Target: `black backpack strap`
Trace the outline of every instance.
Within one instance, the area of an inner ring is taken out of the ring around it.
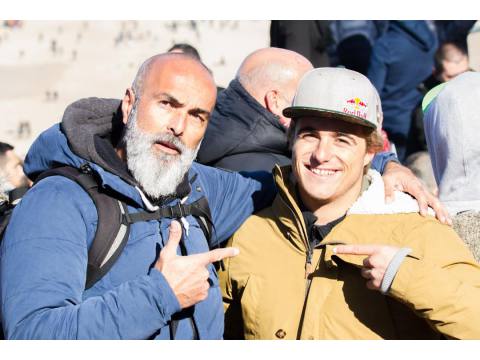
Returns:
[[[43,179],[52,176],[62,176],[67,178],[77,183],[88,192],[87,188],[88,189],[98,187],[98,183],[92,174],[91,170],[86,165],[82,165],[82,169],[83,170],[68,166],[62,166],[53,168],[45,171],[40,174],[36,177],[34,185]]]
[[[28,191],[29,187],[25,186],[17,188],[16,188],[10,191],[9,194],[9,203],[13,205],[14,206],[17,204],[26,193]]]
[[[207,240],[210,242],[212,235],[212,230],[214,227],[211,213],[209,205],[206,197],[202,197],[190,205],[191,207],[191,214],[195,217]]]
[[[188,204],[182,204],[179,202],[172,206],[164,206],[152,212],[145,212],[145,211],[134,213],[127,213],[125,214],[127,221],[131,224],[138,222],[157,220],[163,218],[167,218],[178,219],[190,215],[194,216],[199,222],[201,229],[205,228],[204,232],[207,239],[211,238],[213,223],[212,217],[209,205],[206,197],[202,197],[192,203]]]
[[[93,201],[97,210],[98,218],[97,226],[94,239],[88,253],[87,275],[85,289],[90,288],[108,272],[120,255],[128,240],[130,227],[130,223],[126,220],[127,208],[126,204],[104,192],[104,190],[99,188],[97,179],[88,164],[83,164],[80,169],[64,166],[51,169],[39,175],[36,182],[50,176],[63,176],[79,184],[89,195]]]
[[[212,230],[215,231],[210,208],[206,197],[202,197],[190,205],[192,205],[192,214],[196,219],[209,244],[212,237]],[[191,186],[193,187],[194,183],[198,176],[196,172],[189,180]],[[200,186],[195,188],[200,189]]]
[[[0,204],[0,244],[1,244],[3,237],[5,231],[10,220],[12,213],[14,207],[8,202],[6,201],[1,203]]]
[[[144,221],[157,220],[163,218],[179,219],[186,216],[191,215],[196,219],[208,242],[212,236],[213,223],[210,210],[206,197],[202,197],[191,204],[184,204],[178,203],[172,206],[165,206],[160,208],[153,212],[140,212],[127,214],[127,219],[130,224]]]
[[[90,288],[108,272],[121,254],[128,240],[130,229],[130,224],[124,219],[127,212],[127,207],[125,203],[110,197],[104,194],[98,193],[101,194],[97,199],[97,203],[98,223],[94,240],[88,254],[86,289]]]
[[[28,190],[28,187],[21,187],[13,189],[9,193],[9,201],[4,201],[0,203],[0,244],[1,244],[7,227],[10,221],[14,208],[22,198]]]

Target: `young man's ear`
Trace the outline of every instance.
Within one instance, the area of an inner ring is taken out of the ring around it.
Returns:
[[[365,166],[371,163],[375,155],[375,152],[371,151],[373,152],[367,152],[364,158],[364,166]]]
[[[132,88],[128,88],[125,93],[121,106],[122,112],[122,116],[123,116],[122,120],[124,124],[127,124],[128,118],[135,102],[135,93],[134,93]]]

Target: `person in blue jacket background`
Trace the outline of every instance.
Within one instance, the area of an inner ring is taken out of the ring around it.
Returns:
[[[405,161],[406,143],[412,120],[412,113],[422,97],[422,93],[417,88],[432,72],[434,64],[434,55],[438,42],[434,29],[429,27],[426,21],[419,21],[409,20],[407,21],[389,21],[387,31],[377,39],[373,48],[368,71],[368,77],[378,91],[381,98],[384,117],[383,126],[389,138],[394,143],[400,161]]]
[[[63,163],[78,168],[87,163],[98,177],[102,187],[125,198],[130,212],[153,211],[160,206],[193,203],[204,195],[208,200],[214,227],[213,237],[208,242],[196,219],[189,215],[175,221],[165,218],[136,223],[131,226],[127,244],[113,267],[91,288],[85,289],[88,253],[94,237],[98,220],[96,208],[88,194],[75,182],[60,176],[48,177],[37,183],[24,197],[15,209],[0,249],[0,316],[7,339],[221,339],[223,335],[223,309],[216,271],[212,263],[225,257],[237,255],[233,248],[215,249],[235,231],[249,215],[271,203],[276,191],[270,173],[257,173],[245,177],[240,174],[211,168],[193,162],[206,129],[216,96],[215,84],[207,68],[197,60],[183,54],[161,54],[148,59],[140,68],[133,84],[122,100],[90,98],[75,102],[66,109],[62,122],[43,132],[29,150],[25,163],[25,171],[30,177]],[[390,189],[407,184],[418,191],[416,180],[395,167]],[[377,159],[375,168],[381,172],[393,154],[385,154]],[[416,197],[426,197],[420,190]]]

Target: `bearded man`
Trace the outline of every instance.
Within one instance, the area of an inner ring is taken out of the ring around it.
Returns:
[[[212,262],[237,254],[234,249],[208,249],[218,247],[219,239],[226,239],[258,206],[263,207],[271,201],[273,188],[263,189],[260,181],[193,163],[215,102],[216,88],[208,69],[196,59],[182,54],[165,54],[152,57],[142,65],[132,86],[125,94],[123,101],[91,98],[78,101],[67,108],[61,124],[46,130],[32,145],[25,162],[26,172],[31,176],[60,165],[89,169],[97,177],[101,190],[124,201],[128,206],[128,213],[152,212],[166,205],[190,205],[202,197],[207,198],[213,226],[212,236],[208,242],[197,220],[192,215],[182,214],[177,222],[165,217],[131,224],[128,241],[113,267],[93,286],[86,290],[88,252],[92,244],[99,221],[96,207],[87,193],[75,182],[63,176],[50,176],[38,182],[15,209],[2,245],[1,268],[1,315],[6,339],[220,339],[223,332],[223,316],[217,276]],[[271,176],[262,183],[272,186]]]

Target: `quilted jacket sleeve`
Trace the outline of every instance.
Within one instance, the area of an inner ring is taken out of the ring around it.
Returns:
[[[0,269],[1,281],[1,316],[6,337],[10,339],[146,339],[161,328],[180,307],[172,291],[161,273],[155,270],[145,275],[124,283],[100,296],[83,299],[87,264],[88,239],[93,237],[97,215],[91,199],[78,185],[66,179],[51,177],[36,185],[23,199],[15,210],[2,245]]]
[[[407,235],[409,239],[407,243],[412,244],[413,252],[405,258],[393,282],[389,295],[405,303],[428,321],[432,327],[449,338],[468,339],[480,339],[480,267],[475,261],[466,246],[450,227],[433,220],[415,229]]]

